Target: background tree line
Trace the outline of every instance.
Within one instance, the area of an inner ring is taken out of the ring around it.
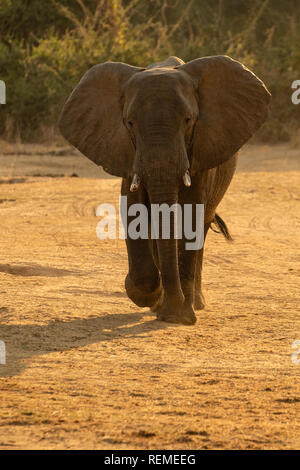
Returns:
[[[299,131],[300,105],[296,106],[291,103],[291,83],[300,77],[300,0],[70,0],[0,0],[0,79],[7,83],[7,104],[0,107],[0,135],[9,140],[17,138],[28,140],[38,138],[54,128],[59,112],[67,96],[86,70],[96,63],[112,60],[143,66],[171,55],[177,55],[186,61],[206,55],[225,54],[243,62],[265,81],[273,95],[273,100],[270,118],[259,133],[260,139],[276,142],[293,138]]]

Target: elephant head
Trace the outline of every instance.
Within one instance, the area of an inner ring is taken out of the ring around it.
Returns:
[[[64,137],[90,159],[113,175],[133,179],[131,189],[136,190],[141,182],[147,190],[150,202],[174,204],[177,200],[178,192],[183,185],[189,186],[198,172],[216,167],[232,157],[266,120],[270,95],[262,81],[242,64],[226,56],[202,57],[187,63],[177,60],[170,66],[152,66],[145,69],[120,63],[108,62],[94,66],[85,74],[67,101],[60,116],[59,127]],[[171,284],[176,292],[181,292],[175,253],[175,240],[159,240],[158,251],[163,282]]]
[[[270,95],[263,82],[242,64],[226,56],[213,56],[198,59],[172,67],[149,68],[145,69],[121,63],[108,62],[94,66],[85,74],[66,102],[59,120],[59,127],[62,135],[92,161],[101,166],[110,174],[126,178],[131,176],[136,172],[147,175],[152,168],[158,170],[169,165],[178,175],[190,167],[193,175],[199,171],[216,167],[231,157],[254,133],[266,119]]]

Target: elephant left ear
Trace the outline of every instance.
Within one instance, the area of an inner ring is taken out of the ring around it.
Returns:
[[[194,60],[176,68],[187,73],[194,80],[198,95],[199,111],[199,116],[194,129],[192,171],[193,175],[198,171],[217,167],[235,154],[261,126],[268,116],[268,106],[271,96],[264,84],[259,78],[241,63],[226,56],[212,56]]]
[[[128,132],[123,123],[123,112],[122,97],[123,89],[129,79],[135,74],[143,70],[139,67],[134,67],[123,63],[111,62],[96,65],[87,71],[66,102],[60,115],[59,122],[59,128],[62,134],[71,144],[77,148],[87,157],[95,163],[102,166],[109,173],[116,176],[127,177],[131,174],[135,151]]]

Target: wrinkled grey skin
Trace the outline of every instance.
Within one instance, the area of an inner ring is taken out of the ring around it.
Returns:
[[[173,57],[144,69],[120,63],[106,63],[95,66],[84,76],[67,101],[61,114],[59,124],[62,134],[86,156],[112,174],[123,177],[121,194],[127,196],[128,204],[143,203],[148,206],[152,203],[205,204],[205,235],[215,216],[215,212],[229,185],[236,167],[237,151],[247,141],[266,119],[270,95],[263,83],[243,65],[226,56],[214,56],[195,60],[185,64],[181,59]],[[128,254],[129,270],[125,283],[127,293],[131,300],[139,306],[152,308],[160,320],[189,324],[196,323],[195,309],[202,309],[204,304],[201,288],[201,277],[203,250],[185,250],[185,239],[175,240],[172,235],[170,240],[126,240]],[[133,174],[138,174],[141,180],[140,188],[135,192],[129,192]],[[183,183],[182,178],[186,171],[190,170],[192,185],[187,188]]]

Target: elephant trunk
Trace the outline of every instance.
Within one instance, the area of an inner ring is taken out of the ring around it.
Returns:
[[[178,257],[177,240],[175,237],[175,227],[171,217],[164,221],[164,211],[161,211],[163,215],[158,218],[159,222],[158,227],[151,227],[152,237],[154,232],[156,232],[156,239],[159,265],[162,283],[164,289],[165,297],[172,303],[178,304],[183,303],[184,299],[183,293],[181,287],[178,262]],[[151,179],[147,186],[147,189],[151,206],[151,223],[154,224],[153,217],[154,212],[158,207],[162,208],[163,203],[167,211],[171,214],[170,208],[177,203],[178,196],[176,187],[174,187],[174,181],[168,185],[160,179],[156,173],[156,177]],[[163,239],[162,227],[164,223],[170,224],[170,230],[168,238]]]

